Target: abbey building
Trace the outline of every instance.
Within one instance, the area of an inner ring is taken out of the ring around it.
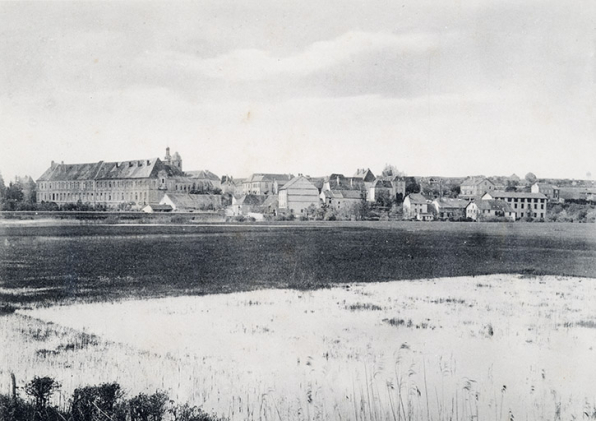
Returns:
[[[158,203],[166,193],[200,193],[214,190],[220,185],[218,177],[208,171],[197,171],[186,173],[182,171],[182,160],[177,151],[172,157],[168,146],[164,159],[155,158],[115,162],[100,162],[83,164],[58,164],[52,161],[51,165],[37,181],[37,202],[54,202],[58,205],[77,202],[102,205],[111,208],[116,208],[123,204],[133,207],[141,207],[150,203]]]

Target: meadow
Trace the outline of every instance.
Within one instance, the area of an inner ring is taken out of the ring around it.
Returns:
[[[180,297],[47,307],[25,310],[0,318],[0,331],[7,344],[0,353],[3,364],[27,379],[38,373],[54,377],[62,384],[57,404],[83,383],[119,382],[130,394],[164,391],[177,402],[187,402],[233,420],[526,420],[596,419],[596,381],[594,366],[596,337],[596,279],[544,276],[492,275],[485,276],[343,285],[314,291],[266,290],[196,297]],[[6,368],[0,378],[7,378]]]
[[[187,403],[235,420],[387,420],[435,420],[596,419],[596,373],[592,370],[596,337],[596,232],[592,224],[345,223],[128,225],[60,224],[0,224],[0,391],[7,394],[10,371],[16,374],[20,387],[34,376],[52,376],[63,385],[54,402],[63,406],[75,387],[117,381],[131,395],[162,390],[178,403]]]
[[[64,225],[36,226],[0,224],[0,300],[8,304],[21,305],[83,300],[91,301],[138,297],[159,297],[169,295],[195,295],[253,290],[263,288],[286,288],[309,289],[328,287],[335,283],[367,282],[505,273],[581,276],[594,276],[596,272],[596,224],[421,223],[407,222],[335,223],[320,223],[252,225]]]

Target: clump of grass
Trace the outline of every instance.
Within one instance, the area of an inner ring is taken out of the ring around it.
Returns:
[[[414,324],[412,320],[410,319],[407,320],[399,318],[393,318],[389,319],[383,319],[384,322],[387,323],[392,326],[398,327],[403,326],[409,328],[413,327]]]
[[[441,298],[429,301],[432,303],[437,304],[449,303],[447,304],[465,304],[465,300],[463,299],[458,299],[449,297],[447,298]]]
[[[582,320],[580,321],[575,323],[576,326],[587,328],[591,328],[596,329],[596,322],[593,320],[588,320],[586,321]]]
[[[354,303],[356,304],[347,305],[345,308],[351,311],[360,311],[364,310],[373,311],[379,311],[383,309],[383,308],[375,304],[369,303]]]
[[[0,305],[0,316],[5,315],[13,314],[17,309],[16,307],[9,304],[4,304]]]

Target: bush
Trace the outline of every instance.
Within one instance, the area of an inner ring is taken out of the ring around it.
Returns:
[[[216,421],[220,419],[215,416],[207,414],[207,413],[196,407],[192,407],[187,404],[184,405],[176,406],[168,411],[172,416],[172,421]]]
[[[0,394],[0,421],[101,421],[105,420],[118,421],[162,421],[169,414],[167,418],[173,421],[221,421],[225,419],[207,413],[197,407],[192,407],[187,404],[175,406],[165,393],[159,392],[149,395],[142,393],[128,400],[123,399],[124,394],[118,383],[107,383],[97,386],[89,386],[77,388],[73,393],[68,411],[63,411],[54,406],[48,405],[49,399],[55,390],[61,386],[51,377],[36,377],[25,386],[26,393],[32,398],[34,402],[28,402],[17,396],[13,397]]]
[[[123,395],[119,383],[107,383],[99,386],[89,386],[75,389],[73,393],[70,413],[73,421],[92,421],[108,417],[113,420],[123,418],[124,412],[120,402]]]

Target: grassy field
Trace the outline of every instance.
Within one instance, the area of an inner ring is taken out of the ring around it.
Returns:
[[[37,374],[49,375],[63,384],[55,402],[64,402],[75,387],[88,383],[119,382],[130,396],[162,390],[177,402],[187,402],[232,420],[349,420],[372,421],[539,420],[596,419],[596,399],[593,366],[596,338],[595,279],[545,276],[490,275],[486,276],[345,285],[313,291],[267,290],[196,297],[173,297],[105,303],[88,303],[23,310],[0,318],[0,337],[5,345],[0,350],[0,380],[8,379],[7,368],[17,373],[19,384]]]
[[[596,266],[596,229],[594,224],[364,223],[103,225],[25,221],[0,224],[0,369],[0,392],[7,393],[9,372],[16,373],[20,388],[35,376],[53,376],[63,385],[54,403],[64,406],[74,387],[117,380],[131,395],[165,390],[173,399],[237,420],[433,420],[596,419],[595,382],[589,368],[594,356],[596,315],[594,311]]]
[[[162,226],[58,225],[42,226],[0,225],[0,301],[11,304],[52,303],[56,300],[108,300],[131,297],[157,297],[167,295],[190,295],[252,290],[262,288],[286,288],[309,289],[326,287],[338,282],[363,282],[505,273],[587,276],[596,276],[596,226],[592,224],[562,224],[398,223],[311,223],[284,225],[166,225]]]

